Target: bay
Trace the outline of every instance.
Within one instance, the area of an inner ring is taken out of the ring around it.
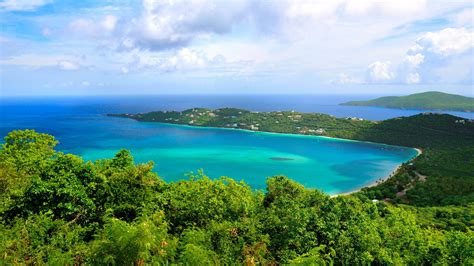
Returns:
[[[330,194],[336,194],[354,190],[372,183],[376,180],[387,176],[400,164],[414,157],[416,153],[415,149],[362,142],[316,137],[243,131],[239,130],[191,127],[186,126],[139,122],[132,120],[104,116],[108,113],[141,112],[156,110],[181,110],[193,107],[219,108],[224,107],[236,107],[259,111],[290,110],[328,113],[339,117],[354,116],[370,119],[383,119],[420,112],[415,110],[399,110],[369,107],[360,107],[338,106],[339,102],[359,99],[363,96],[285,96],[279,95],[235,96],[195,96],[168,95],[164,96],[75,97],[51,98],[2,98],[0,113],[1,118],[0,133],[4,137],[10,130],[30,128],[53,135],[60,141],[59,150],[80,155],[86,160],[93,160],[112,157],[120,148],[130,149],[137,163],[155,161],[155,169],[162,178],[168,181],[174,181],[187,178],[188,173],[203,169],[204,173],[212,178],[227,176],[244,181],[255,189],[264,189],[266,177],[277,175],[285,175],[308,187],[320,189]],[[470,113],[463,113],[464,117]]]

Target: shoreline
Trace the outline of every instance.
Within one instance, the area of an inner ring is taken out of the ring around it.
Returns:
[[[297,137],[312,138],[321,138],[330,140],[334,140],[352,142],[356,142],[379,145],[393,147],[411,149],[415,150],[417,153],[416,155],[404,163],[411,162],[422,154],[422,150],[420,148],[416,148],[389,144],[360,140],[346,139],[342,138],[325,136],[317,135],[309,135],[294,133],[283,133],[264,131],[257,131],[248,129],[236,128],[219,127],[198,125],[192,125],[175,123],[171,123],[155,121],[143,121],[132,118],[124,117],[116,117],[121,118],[131,119],[139,123],[157,124],[194,128],[204,129],[225,130],[235,130],[250,133],[259,134],[263,134],[281,136]],[[344,196],[359,192],[364,188],[373,187],[383,183],[393,176],[398,172],[400,168],[403,163],[401,163],[386,176],[378,179],[368,184],[356,189],[346,192],[338,193],[329,196],[331,197]]]
[[[369,184],[358,189],[353,190],[346,192],[335,194],[330,196],[332,199],[332,197],[345,196],[358,192],[360,192],[363,188],[367,188],[374,187],[378,185],[382,184],[392,177],[397,174],[397,173],[400,169],[402,165],[403,164],[400,164],[392,171],[386,176],[382,178],[380,178],[374,181]],[[417,158],[422,154],[422,150],[419,148],[412,148],[417,151],[417,155],[408,161],[406,162],[411,162]]]
[[[177,126],[193,128],[208,129],[226,130],[230,130],[241,131],[251,133],[264,134],[280,136],[298,137],[311,138],[322,138],[331,140],[335,140],[351,142],[355,142],[373,144],[394,147],[410,149],[415,149],[419,153],[418,148],[409,147],[405,146],[389,144],[377,142],[363,140],[347,139],[343,138],[326,136],[318,135],[310,135],[294,133],[285,133],[266,131],[259,131],[247,129],[239,128],[234,128],[220,127],[210,126],[194,125],[174,123],[163,122],[155,121],[143,121],[132,118],[124,117],[117,117],[120,118],[130,119],[140,123],[159,124]]]

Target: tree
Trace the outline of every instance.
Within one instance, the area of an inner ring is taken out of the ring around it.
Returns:
[[[2,146],[0,157],[0,161],[6,164],[10,164],[14,165],[17,171],[23,171],[29,174],[36,173],[44,167],[49,159],[55,154],[54,148],[58,142],[53,136],[47,134],[39,133],[33,130],[16,130],[11,132],[4,138],[5,142]]]

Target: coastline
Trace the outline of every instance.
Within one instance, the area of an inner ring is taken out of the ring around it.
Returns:
[[[410,149],[414,149],[418,152],[417,148],[410,147],[383,143],[363,140],[345,139],[346,138],[333,137],[318,135],[310,135],[294,133],[283,133],[267,131],[259,131],[247,129],[239,128],[233,128],[221,127],[198,125],[194,125],[174,123],[163,122],[155,121],[141,121],[133,118],[123,117],[116,117],[121,118],[130,119],[140,123],[157,124],[185,127],[193,128],[221,130],[230,130],[248,132],[248,133],[263,134],[279,136],[299,137],[306,138],[321,138],[333,140],[364,143],[380,145],[391,147],[405,148]]]
[[[309,135],[293,133],[283,133],[263,131],[257,131],[248,129],[236,128],[219,127],[199,125],[192,125],[175,123],[171,123],[155,121],[141,121],[133,118],[121,117],[116,118],[122,118],[131,119],[139,123],[146,123],[151,125],[156,124],[160,124],[174,126],[184,127],[205,129],[222,130],[234,130],[257,134],[262,134],[278,136],[284,136],[306,138],[321,138],[331,140],[343,141],[352,142],[356,142],[380,145],[384,146],[401,148],[412,149],[418,153],[416,155],[404,163],[411,162],[422,154],[422,150],[419,148],[408,147],[368,141],[360,140],[346,139],[342,138],[325,136],[317,135]],[[383,183],[396,174],[399,170],[402,164],[400,164],[393,169],[387,176],[380,178],[368,184],[356,189],[346,192],[330,195],[330,197],[333,197],[349,195],[360,191],[364,188],[373,187]]]
[[[332,199],[332,197],[345,196],[358,192],[360,192],[363,188],[367,188],[374,187],[381,184],[385,182],[392,177],[397,174],[400,169],[402,165],[403,164],[400,164],[392,171],[386,176],[382,178],[380,178],[367,185],[357,189],[346,192],[335,194],[330,196]],[[420,156],[423,152],[420,148],[412,148],[417,151],[417,155],[408,161],[406,162],[410,162],[414,160]]]

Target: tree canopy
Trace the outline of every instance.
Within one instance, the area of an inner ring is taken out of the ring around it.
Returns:
[[[211,180],[200,171],[188,179],[173,183],[165,183],[153,170],[153,163],[135,164],[132,155],[126,150],[119,151],[114,158],[85,163],[80,157],[55,151],[56,140],[51,136],[28,130],[10,132],[0,151],[0,264],[121,265],[165,264],[244,264],[248,265],[286,263],[291,264],[454,264],[473,265],[474,253],[471,214],[439,207],[438,213],[452,213],[446,219],[459,219],[466,226],[454,226],[448,223],[436,225],[431,222],[436,216],[436,210],[405,206],[373,201],[364,195],[331,197],[317,190],[307,189],[284,176],[268,178],[266,191],[254,191],[246,184],[227,177]]]

